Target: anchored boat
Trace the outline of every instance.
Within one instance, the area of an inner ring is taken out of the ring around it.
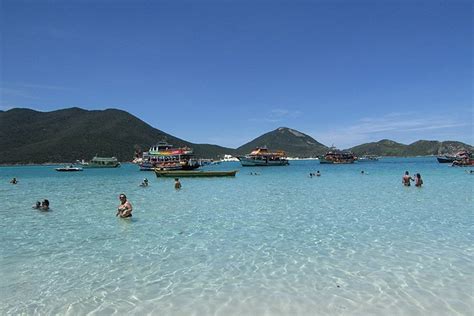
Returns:
[[[258,147],[248,155],[236,157],[241,163],[242,166],[278,166],[289,165],[289,163],[285,152],[283,151],[270,152],[266,147]]]
[[[175,148],[171,145],[163,141],[150,148],[148,152],[143,153],[142,161],[139,165],[141,171],[152,171],[156,168],[164,170],[193,170],[200,167],[199,162],[194,158],[193,149],[186,147]]]
[[[168,171],[155,168],[154,171],[157,177],[171,177],[175,178],[186,177],[234,177],[239,170],[227,171],[207,171],[187,170],[189,171],[183,170],[172,170]]]
[[[100,157],[96,156],[89,162],[82,161],[78,163],[84,168],[115,168],[120,167],[120,163],[116,157]]]
[[[331,147],[329,151],[323,156],[319,157],[319,160],[321,164],[346,164],[355,163],[353,162],[357,159],[356,157],[352,152],[344,150],[339,150],[334,147]]]

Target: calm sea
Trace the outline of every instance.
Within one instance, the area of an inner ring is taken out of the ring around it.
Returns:
[[[182,315],[472,315],[474,304],[473,190],[474,174],[436,162],[435,158],[385,159],[380,161],[345,165],[321,165],[316,161],[293,161],[287,167],[243,168],[232,162],[206,167],[217,170],[240,169],[235,178],[181,179],[182,189],[176,192],[172,179],[157,179],[152,172],[140,172],[136,165],[125,165],[117,169],[91,169],[75,173],[57,173],[52,166],[0,167],[1,220],[0,225],[0,314],[121,315],[125,314]],[[119,193],[126,193],[134,207],[133,220],[115,218]],[[401,179],[405,170],[423,175],[423,188],[401,186]],[[52,212],[40,212],[31,208],[36,200],[49,199]],[[151,181],[148,188],[138,187],[145,176]],[[318,170],[323,176],[310,178],[309,173]],[[18,177],[18,185],[8,184],[11,177]]]

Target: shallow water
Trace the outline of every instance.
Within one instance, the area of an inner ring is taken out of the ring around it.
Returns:
[[[0,167],[1,229],[0,314],[76,314],[243,315],[471,315],[474,309],[473,192],[474,175],[466,173],[467,168],[453,168],[436,162],[436,158],[385,159],[375,162],[358,163],[351,165],[321,165],[316,161],[293,161],[287,167],[243,168],[232,162],[206,167],[215,170],[240,169],[235,178],[181,179],[183,189],[174,191],[173,179],[157,179],[152,172],[139,172],[137,166],[126,164],[117,169],[90,169],[75,173],[58,173],[53,166]],[[125,192],[135,208],[132,220],[115,218],[118,194]],[[401,178],[405,170],[421,173],[425,185],[421,188],[401,186]],[[50,199],[52,211],[42,212],[31,209],[35,200]],[[148,188],[138,187],[145,176],[151,181]],[[322,176],[310,178],[309,173],[320,169]],[[20,179],[17,185],[8,184],[12,176]]]

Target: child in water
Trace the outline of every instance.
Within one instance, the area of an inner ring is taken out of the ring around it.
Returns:
[[[175,178],[175,184],[174,186],[176,190],[182,189],[181,188],[181,184],[178,178]]]

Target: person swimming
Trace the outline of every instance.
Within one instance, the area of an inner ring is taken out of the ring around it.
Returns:
[[[13,179],[9,182],[12,184],[17,184],[18,183],[18,179],[17,181],[16,177],[12,178]]]
[[[41,202],[39,201],[37,201],[35,205],[31,207],[34,209],[40,209],[41,207]]]
[[[146,177],[140,185],[142,187],[147,187],[148,185],[148,180]]]

